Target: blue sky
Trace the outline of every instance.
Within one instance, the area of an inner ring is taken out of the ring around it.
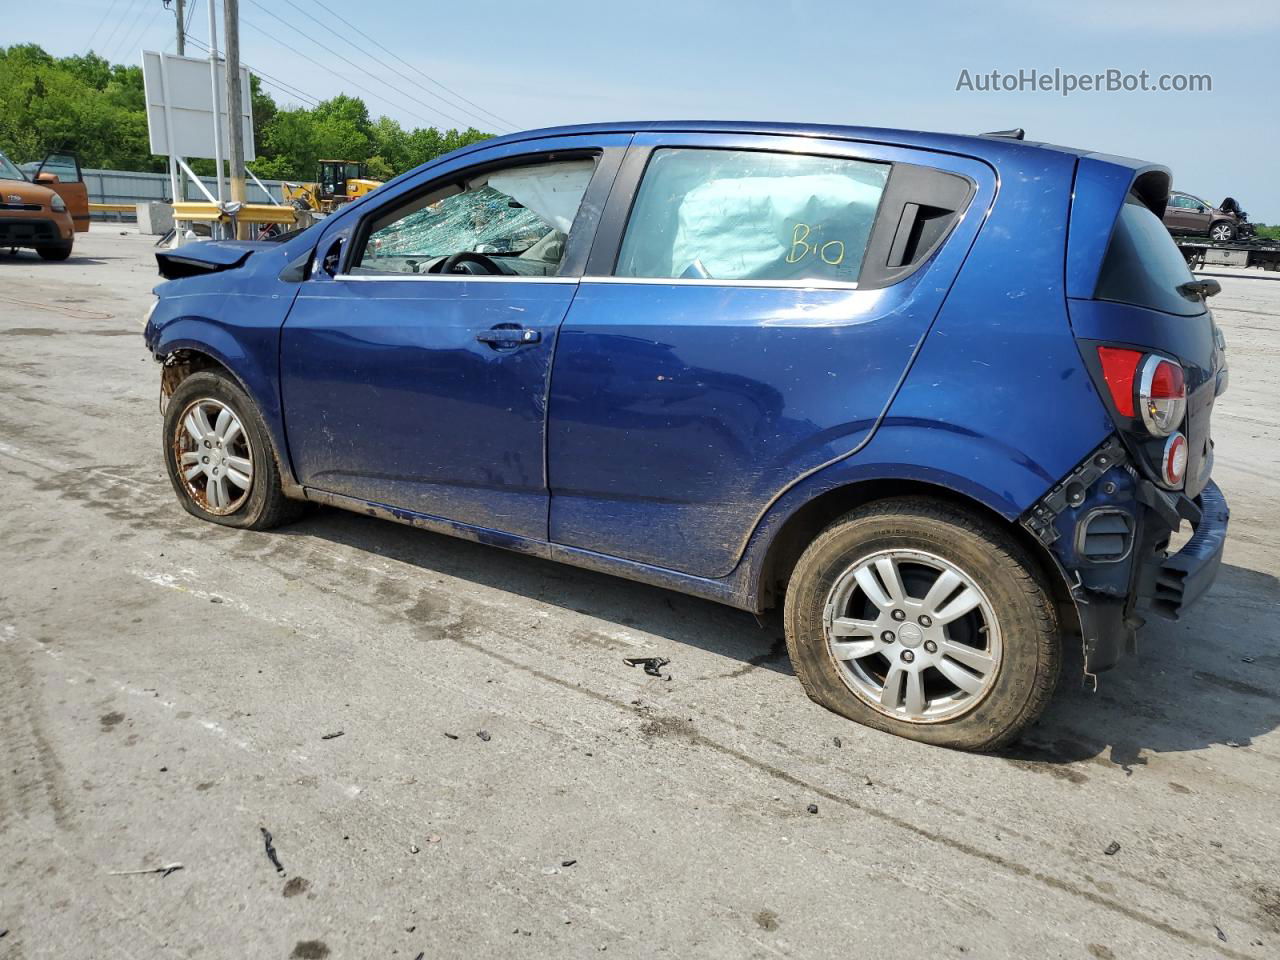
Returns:
[[[1173,168],[1176,185],[1215,203],[1230,193],[1258,220],[1280,223],[1280,195],[1273,158],[1280,153],[1280,113],[1265,78],[1280,50],[1280,3],[1275,0],[1080,0],[1034,4],[1028,0],[893,3],[820,0],[683,0],[448,3],[441,0],[382,0],[373,4],[320,0],[413,66],[398,61],[307,0],[241,0],[243,59],[312,98],[348,91],[407,125],[476,123],[490,111],[518,128],[600,120],[675,118],[812,121],[964,132],[1023,126],[1029,137],[1159,161]],[[36,3],[6,3],[4,43],[33,40],[57,55],[83,51],[89,46],[117,61],[138,62],[139,49],[172,46],[173,20],[157,0],[59,0],[57,17]],[[1208,93],[983,93],[956,91],[959,74],[1034,69],[1091,73],[1113,68],[1129,73],[1211,73],[1214,88]],[[207,42],[207,0],[195,0],[191,35]],[[414,67],[479,105],[480,110],[431,85]],[[298,34],[299,29],[352,61],[347,63]],[[273,88],[278,102],[304,102]]]

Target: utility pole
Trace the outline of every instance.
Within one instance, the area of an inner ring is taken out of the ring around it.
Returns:
[[[219,62],[215,0],[208,0],[209,54],[211,77],[211,92],[214,116],[214,143],[216,195],[220,205],[224,200],[223,185],[223,166],[220,97],[218,78],[218,68]]]
[[[224,27],[226,46],[226,71],[227,105],[229,151],[228,155],[231,201],[243,204],[246,198],[243,128],[241,120],[242,94],[240,75],[238,16],[238,0],[224,0]],[[238,236],[242,239],[247,238],[247,224],[238,222]]]
[[[176,42],[176,51],[179,56],[185,56],[185,34],[184,30],[185,20],[185,0],[176,0],[176,25],[177,29]]]

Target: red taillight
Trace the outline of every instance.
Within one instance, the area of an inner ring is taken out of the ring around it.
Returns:
[[[1140,419],[1151,434],[1160,437],[1167,436],[1180,426],[1185,415],[1186,393],[1184,373],[1181,364],[1163,357],[1128,348],[1099,346],[1097,350],[1104,378],[1116,409],[1121,416]]]
[[[1104,378],[1117,411],[1123,416],[1131,418],[1135,416],[1134,403],[1134,383],[1138,366],[1144,355],[1141,351],[1114,347],[1101,346],[1097,348]]]
[[[1143,363],[1138,392],[1138,404],[1142,419],[1148,430],[1155,436],[1168,436],[1180,426],[1185,416],[1186,402],[1185,378],[1181,365],[1167,359],[1152,355]]]
[[[1162,479],[1165,485],[1172,488],[1182,487],[1187,463],[1187,442],[1185,436],[1181,433],[1174,433],[1166,443],[1162,458],[1161,471]]]

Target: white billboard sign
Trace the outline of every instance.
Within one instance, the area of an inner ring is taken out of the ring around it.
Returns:
[[[144,82],[151,153],[177,157],[214,159],[215,155],[213,86],[210,60],[144,50],[143,55]],[[244,157],[247,162],[256,159],[253,131],[249,71],[241,66],[241,104],[235,115],[243,130]],[[217,63],[217,82],[220,128],[224,156],[227,139],[226,69],[225,62]]]

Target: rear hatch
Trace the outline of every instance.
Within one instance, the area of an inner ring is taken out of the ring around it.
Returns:
[[[1211,417],[1215,399],[1227,386],[1224,342],[1206,302],[1215,285],[1198,282],[1156,212],[1163,206],[1168,181],[1165,173],[1163,193],[1159,188],[1160,178],[1137,178],[1110,224],[1110,235],[1103,250],[1091,296],[1069,298],[1069,314],[1087,366],[1134,460],[1146,475],[1163,487],[1196,497],[1208,482],[1212,465]],[[1150,416],[1144,417],[1143,372],[1162,358],[1179,366],[1185,387],[1185,415],[1167,426],[1168,434],[1152,428]],[[1177,434],[1185,436],[1186,469],[1181,484],[1169,482],[1164,470]]]

